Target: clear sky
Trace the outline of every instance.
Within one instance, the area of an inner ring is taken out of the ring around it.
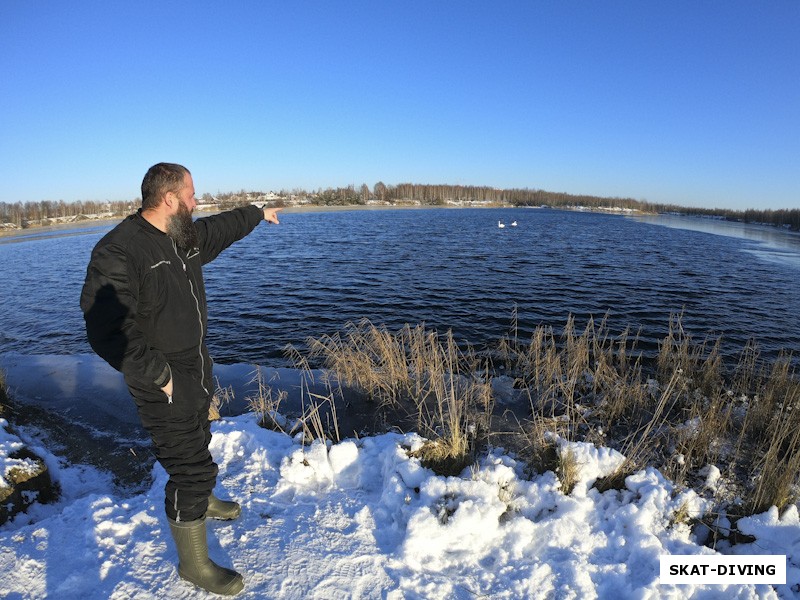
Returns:
[[[0,4],[0,201],[133,199],[148,166],[160,161],[180,162],[192,170],[198,194],[245,190],[272,190],[402,182],[520,187],[718,208],[800,208],[800,1],[792,0],[738,1],[499,1],[225,2],[3,0]]]

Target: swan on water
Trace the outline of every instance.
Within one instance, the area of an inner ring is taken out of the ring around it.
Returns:
[[[505,226],[506,225],[501,222],[503,221],[498,221],[498,228],[504,228]]]

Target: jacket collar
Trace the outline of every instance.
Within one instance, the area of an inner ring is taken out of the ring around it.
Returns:
[[[162,236],[168,237],[166,233],[161,231],[153,225],[142,216],[142,210],[140,207],[135,214],[131,216],[137,223],[141,228],[150,233],[155,234]]]

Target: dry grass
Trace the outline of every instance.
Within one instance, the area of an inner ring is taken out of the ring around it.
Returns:
[[[562,446],[558,452],[558,465],[555,472],[559,479],[563,493],[567,495],[571,494],[579,480],[580,468],[577,457],[572,449],[568,446]]]
[[[304,387],[302,404],[303,412],[298,422],[303,431],[305,443],[310,443],[316,440],[330,440],[338,444],[341,439],[336,411],[336,406],[333,393],[329,393],[327,396],[311,393]]]
[[[284,390],[276,392],[268,385],[260,368],[255,367],[250,384],[256,384],[256,389],[253,395],[246,397],[250,410],[258,416],[259,426],[276,431],[284,431],[282,425],[286,424],[280,416],[279,410],[281,402],[286,398],[287,394]]]
[[[707,465],[717,465],[727,476],[731,488],[743,496],[742,509],[752,514],[774,505],[781,508],[794,501],[800,474],[800,386],[789,355],[783,356],[768,368],[762,364],[755,343],[747,344],[731,374],[725,371],[719,348],[719,339],[696,343],[682,326],[682,315],[672,315],[657,357],[645,367],[641,352],[637,351],[637,337],[626,331],[616,337],[609,333],[605,319],[597,323],[590,318],[581,332],[571,317],[558,337],[550,327],[537,327],[527,344],[520,343],[516,331],[499,342],[499,362],[530,399],[532,417],[525,425],[527,455],[536,470],[559,469],[559,458],[548,435],[554,433],[569,441],[590,441],[616,447],[626,459],[616,472],[595,482],[600,490],[624,487],[625,476],[645,466],[656,466],[680,485],[690,485],[700,480],[698,470]],[[720,501],[734,502],[733,495]]]
[[[695,519],[695,518],[691,513],[691,511],[687,502],[683,502],[674,512],[670,518],[668,527],[672,528],[680,526],[691,526]]]
[[[209,420],[218,420],[220,417],[220,410],[223,406],[228,404],[233,400],[234,396],[233,388],[229,386],[223,388],[220,384],[218,378],[215,378],[215,391],[212,397],[209,409]]]
[[[301,380],[301,413],[296,420],[290,423],[280,411],[281,403],[289,396],[286,390],[276,390],[267,382],[261,369],[256,366],[248,385],[256,384],[253,393],[245,398],[251,411],[257,415],[259,425],[264,428],[292,435],[302,432],[303,443],[310,443],[318,439],[329,439],[335,442],[341,441],[333,391],[326,396],[310,392],[308,383],[314,380],[310,369],[305,371]],[[227,402],[233,398],[233,388],[222,388],[218,384],[217,395]]]
[[[346,327],[342,333],[308,340],[308,354],[289,349],[297,365],[308,370],[313,363],[331,373],[336,386],[327,398],[309,396],[306,424],[320,438],[331,426],[318,420],[320,402],[328,402],[335,411],[334,397],[356,390],[392,419],[398,418],[431,440],[417,454],[424,463],[441,473],[456,474],[472,463],[480,441],[486,441],[493,407],[491,382],[497,368],[514,379],[515,392],[529,398],[531,417],[520,424],[525,438],[518,449],[536,471],[554,470],[568,494],[577,482],[578,466],[569,446],[557,445],[555,435],[567,441],[589,441],[618,449],[626,458],[616,472],[595,482],[600,490],[624,487],[625,476],[648,465],[660,469],[680,486],[689,484],[705,495],[700,469],[713,464],[722,471],[726,486],[715,491],[720,506],[736,506],[737,514],[759,512],[773,505],[782,508],[795,500],[800,476],[800,385],[789,354],[765,367],[754,343],[747,344],[734,368],[727,372],[721,356],[719,338],[696,343],[682,325],[682,315],[672,315],[657,356],[646,358],[638,348],[638,335],[627,330],[615,335],[608,330],[607,318],[597,321],[590,318],[581,329],[571,316],[558,335],[550,327],[538,326],[527,341],[520,341],[515,310],[510,333],[501,339],[490,359],[458,346],[450,332],[442,335],[421,325],[390,332],[365,320]]]
[[[318,364],[334,375],[337,384],[362,394],[375,403],[378,409],[411,418],[416,431],[432,440],[418,452],[423,464],[441,473],[454,474],[473,462],[476,439],[486,428],[492,405],[491,388],[484,374],[488,368],[470,348],[461,349],[449,331],[442,335],[421,325],[414,327],[407,325],[395,334],[364,320],[355,324],[348,324],[343,333],[308,340],[309,355],[303,357],[291,347],[288,352],[298,366],[308,370],[312,364]],[[332,399],[336,390],[331,389],[330,405],[334,406]],[[337,393],[345,395],[340,386]]]
[[[742,467],[750,467],[757,475],[754,485],[749,489],[745,499],[746,511],[750,514],[761,512],[773,505],[782,508],[797,499],[796,485],[800,471],[800,382],[791,366],[790,356],[783,356],[774,364],[769,377],[761,381],[744,420],[741,437],[752,440],[745,451],[740,450],[738,459],[744,459]]]
[[[0,417],[4,417],[8,411],[8,407],[9,399],[8,391],[6,383],[6,375],[4,371],[0,368]]]

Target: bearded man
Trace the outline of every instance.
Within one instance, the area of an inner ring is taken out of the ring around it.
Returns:
[[[249,206],[192,221],[192,210],[197,206],[191,173],[181,165],[160,162],[149,169],[142,182],[142,209],[121,222],[98,242],[92,253],[80,301],[90,345],[98,355],[123,374],[143,424],[155,445],[156,457],[169,475],[165,490],[165,512],[178,551],[180,576],[208,591],[232,596],[244,588],[241,574],[218,565],[209,559],[205,519],[236,519],[241,511],[239,503],[220,500],[213,494],[218,468],[209,452],[210,434],[209,410],[212,393],[212,362],[205,344],[207,317],[206,297],[201,267],[215,258],[231,244],[249,234],[263,220],[278,225],[277,209]]]

